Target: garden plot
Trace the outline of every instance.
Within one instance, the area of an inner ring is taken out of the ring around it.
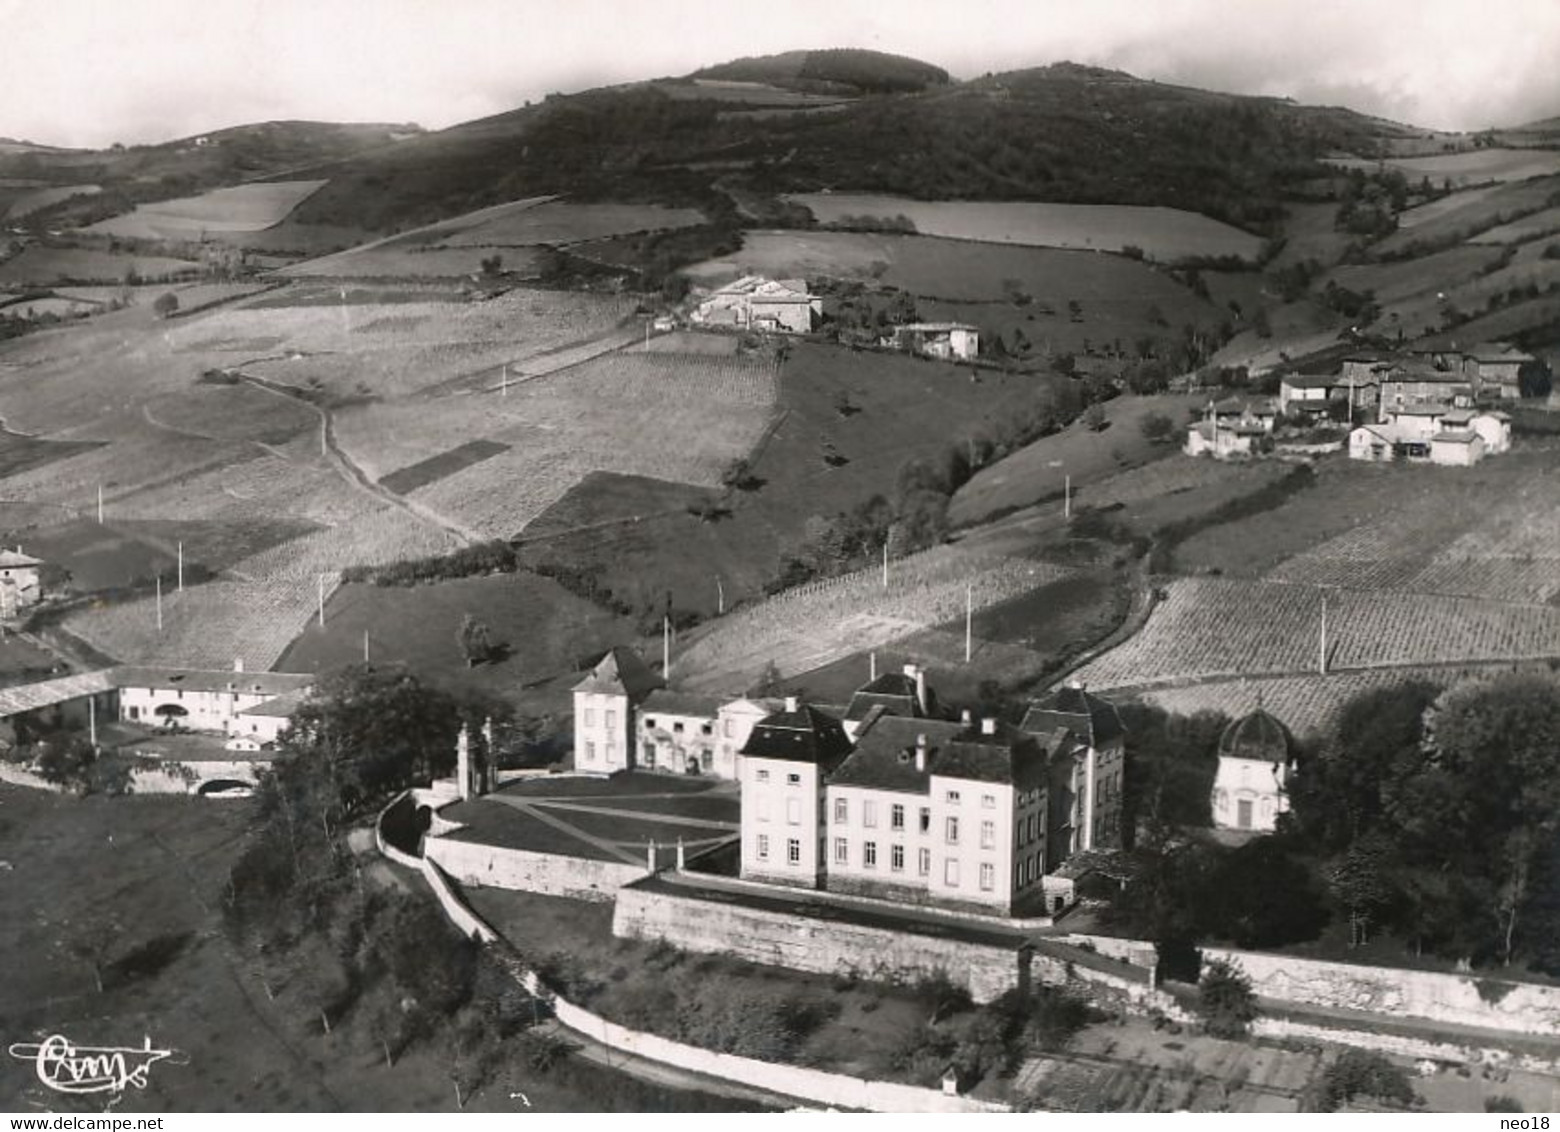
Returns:
[[[891,562],[886,588],[878,567],[807,584],[735,612],[709,625],[674,666],[682,683],[691,688],[740,692],[753,685],[771,661],[789,675],[818,668],[868,648],[880,647],[964,616],[967,598],[980,610],[1069,575],[1065,568],[1024,559],[976,555],[947,545]]]
[[[1323,604],[1326,599],[1329,667],[1344,669],[1560,657],[1560,608],[1398,592],[1345,590],[1280,583],[1198,578],[1173,581],[1139,634],[1082,668],[1078,677],[1101,688],[1245,675],[1294,674],[1318,670],[1321,654]]]
[[[1190,257],[1232,256],[1254,261],[1262,243],[1257,236],[1196,213],[1170,208],[1130,206],[981,201],[928,202],[890,196],[844,193],[797,194],[786,199],[808,208],[824,224],[846,222],[853,218],[891,219],[906,216],[920,234],[996,243],[1109,251],[1135,246],[1154,259],[1170,261]]]

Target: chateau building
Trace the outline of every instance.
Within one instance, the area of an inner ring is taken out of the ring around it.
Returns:
[[[1231,723],[1221,736],[1218,747],[1218,765],[1213,794],[1213,820],[1216,828],[1242,831],[1273,832],[1278,815],[1289,809],[1286,787],[1291,768],[1291,737],[1284,725],[1263,709],[1259,709]]]

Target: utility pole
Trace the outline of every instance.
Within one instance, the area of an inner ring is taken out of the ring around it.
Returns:
[[[882,588],[886,589],[888,585],[888,544],[886,539],[882,551]]]
[[[325,580],[326,576],[324,573],[317,575],[317,592],[318,620],[319,626],[323,629],[325,625]]]
[[[869,652],[869,683],[876,681],[876,656],[875,651]]]
[[[1322,596],[1320,635],[1319,666],[1319,672],[1322,676],[1327,674],[1328,658],[1327,631],[1327,597],[1325,591]]]
[[[156,590],[156,612],[157,628],[160,634],[163,627],[162,591],[160,571],[156,576],[155,582]]]
[[[501,386],[501,397],[507,397],[509,363],[505,362],[502,367]]]
[[[88,697],[89,701],[89,739],[91,745],[95,751],[97,747],[96,700],[97,695],[94,693]]]
[[[1070,519],[1070,472],[1064,475],[1064,519]]]
[[[182,540],[177,543],[177,588],[180,593],[184,588],[184,564],[183,559]]]
[[[100,526],[104,521],[104,513],[103,490],[101,483],[97,489],[97,520]]]
[[[670,674],[670,619],[668,615],[663,617],[663,679],[669,680]]]
[[[369,633],[365,628],[363,636],[363,660],[365,665],[369,664],[370,658]]]
[[[718,615],[724,615],[724,595],[722,578],[716,576],[717,591],[718,597]]]
[[[973,598],[973,586],[971,582],[967,587],[966,610],[965,659],[967,665],[972,659],[972,620]]]

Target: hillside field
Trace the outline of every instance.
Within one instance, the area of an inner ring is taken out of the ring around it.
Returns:
[[[1196,213],[1176,209],[1117,205],[1045,204],[998,201],[919,201],[901,197],[846,193],[795,194],[787,199],[809,209],[821,224],[848,223],[854,217],[882,221],[906,216],[920,234],[996,243],[1112,251],[1135,245],[1155,260],[1170,261],[1193,257],[1231,256],[1254,261],[1261,243],[1258,237]]]
[[[280,224],[301,202],[325,185],[323,180],[253,183],[212,190],[197,196],[138,205],[132,212],[95,223],[82,230],[88,233],[139,239],[202,239],[207,234],[230,234],[256,232]]]
[[[0,285],[29,284],[41,286],[76,283],[120,284],[133,274],[144,280],[160,281],[187,277],[198,271],[198,265],[191,261],[163,256],[130,254],[92,248],[58,247],[33,244],[24,248],[20,254],[0,262]]]

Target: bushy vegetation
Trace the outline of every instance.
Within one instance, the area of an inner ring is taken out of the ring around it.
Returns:
[[[342,570],[343,581],[351,583],[369,583],[381,586],[407,586],[484,575],[515,572],[519,562],[511,545],[501,540],[493,540],[457,549],[447,554],[413,559],[403,559],[381,566],[356,566]]]
[[[759,57],[747,57],[705,68],[694,73],[694,77],[760,83],[796,90],[832,92],[844,88],[854,93],[891,93],[915,91],[949,83],[948,73],[941,68],[907,57],[860,49],[825,49],[791,52]]]
[[[1249,978],[1235,964],[1217,958],[1208,963],[1199,982],[1195,1008],[1205,1030],[1214,1037],[1233,1039],[1246,1038],[1257,1015],[1255,998]]]
[[[1334,1111],[1358,1097],[1367,1097],[1379,1101],[1406,1107],[1414,1103],[1415,1095],[1407,1074],[1403,1069],[1378,1052],[1347,1048],[1324,1071],[1320,1085],[1321,1094],[1317,1107],[1322,1111]]]

